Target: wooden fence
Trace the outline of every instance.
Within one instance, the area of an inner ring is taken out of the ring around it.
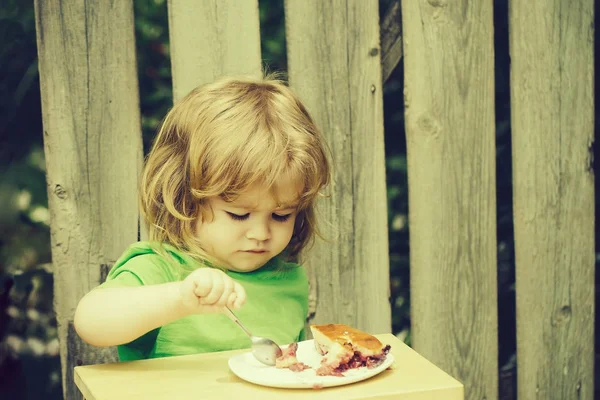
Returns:
[[[334,193],[320,209],[335,229],[325,233],[335,238],[333,245],[319,245],[308,254],[316,322],[341,321],[372,332],[389,332],[391,327],[382,98],[382,85],[403,55],[405,79],[405,109],[408,157],[411,283],[413,348],[465,384],[466,399],[498,399],[498,377],[497,298],[496,183],[494,67],[494,30],[492,1],[403,0],[392,5],[380,26],[377,0],[285,0],[285,12],[290,84],[305,102],[328,138],[335,161]],[[593,399],[594,247],[594,183],[590,156],[593,137],[593,1],[512,1],[510,7],[511,106],[513,157],[514,222],[516,250],[518,393],[520,399]],[[99,1],[35,0],[35,4],[55,284],[55,307],[58,319],[65,398],[78,398],[71,374],[75,365],[116,360],[114,349],[99,351],[82,343],[73,331],[72,318],[77,301],[101,280],[122,250],[140,237],[136,197],[142,154],[132,1]],[[179,98],[193,87],[226,73],[260,73],[261,66],[258,0],[168,0],[174,99]]]

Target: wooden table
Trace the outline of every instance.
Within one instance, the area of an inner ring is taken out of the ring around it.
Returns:
[[[117,363],[92,365],[75,367],[75,382],[79,389],[87,400],[105,400],[136,399],[152,400],[159,399],[179,400],[192,399],[233,399],[244,400],[257,398],[261,400],[306,398],[325,399],[391,399],[414,400],[464,400],[463,385],[428,361],[391,334],[375,335],[384,343],[390,344],[395,361],[391,368],[369,379],[353,384],[316,390],[310,389],[278,389],[254,385],[239,378],[229,370],[228,360],[231,356],[248,350],[240,350]]]

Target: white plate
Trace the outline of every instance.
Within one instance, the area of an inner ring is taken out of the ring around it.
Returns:
[[[356,369],[351,369],[344,372],[343,377],[333,376],[317,376],[314,368],[318,368],[322,357],[314,348],[313,340],[298,342],[297,359],[313,368],[299,372],[295,372],[286,368],[282,369],[263,364],[256,360],[250,351],[231,357],[228,362],[231,371],[240,378],[249,382],[260,385],[281,388],[316,388],[338,386],[353,383],[367,379],[376,375],[388,368],[394,361],[393,355],[389,352],[383,363],[374,368],[363,367]]]

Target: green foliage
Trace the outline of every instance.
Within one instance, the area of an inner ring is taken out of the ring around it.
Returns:
[[[403,68],[401,63],[389,78],[384,87],[384,115],[387,197],[390,262],[390,286],[392,313],[392,331],[410,345],[410,276],[409,247],[408,194],[407,167],[404,120],[403,95]]]
[[[136,44],[136,50],[138,69],[139,88],[144,155],[149,149],[153,138],[164,116],[172,105],[173,95],[172,91],[171,68],[169,53],[168,13],[166,0],[135,0],[134,5]]]
[[[0,8],[0,67],[3,73],[0,77],[0,111],[0,252],[0,398],[59,398],[61,394],[59,378],[60,367],[56,326],[53,310],[52,276],[49,270],[51,260],[49,219],[46,186],[36,41],[33,2],[5,0]]]
[[[270,1],[263,1],[259,2],[260,8],[259,12],[260,18],[261,44],[262,58],[263,62],[268,69],[272,71],[287,71],[287,61],[285,32],[284,15],[284,7],[283,0],[272,0]]]
[[[5,94],[0,99],[0,108],[2,112],[0,119],[0,173],[2,177],[0,184],[0,275],[8,273],[14,274],[50,262],[49,228],[42,135],[41,114],[35,35],[35,28],[32,4],[26,4],[15,0],[7,2],[0,10],[0,41],[5,44],[0,51],[0,65],[4,73],[0,79],[0,91]]]

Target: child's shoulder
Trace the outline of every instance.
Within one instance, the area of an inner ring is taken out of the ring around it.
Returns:
[[[106,280],[111,280],[115,279],[122,274],[133,274],[146,284],[156,281],[168,281],[175,280],[178,274],[179,268],[184,269],[186,265],[191,262],[183,253],[172,246],[167,244],[161,244],[145,241],[141,241],[132,244],[126,248],[111,269]]]
[[[126,248],[116,263],[123,263],[141,256],[149,256],[156,259],[174,259],[181,263],[189,262],[184,252],[169,244],[156,242],[144,241],[139,241],[134,243],[133,243]]]

